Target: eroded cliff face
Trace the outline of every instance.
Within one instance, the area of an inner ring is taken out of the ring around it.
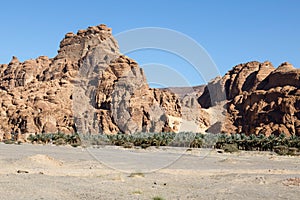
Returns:
[[[143,71],[134,60],[120,54],[118,45],[112,35],[112,30],[104,25],[90,27],[86,30],[79,30],[77,34],[67,33],[61,43],[56,58],[49,58],[44,56],[21,63],[15,56],[9,64],[0,65],[0,121],[0,139],[7,139],[14,137],[21,139],[30,134],[39,133],[49,133],[62,132],[68,134],[77,131],[83,133],[95,133],[114,134],[120,132],[124,133],[174,131],[181,130],[183,111],[180,99],[174,92],[149,88]],[[200,126],[208,126],[200,120],[195,125]],[[196,105],[199,110],[201,107]]]
[[[226,101],[227,113],[226,118],[221,128],[221,132],[230,133],[263,134],[267,135],[284,133],[287,135],[300,135],[300,108],[300,83],[299,79],[300,75],[300,70],[294,68],[290,63],[283,63],[276,70],[270,62],[258,63],[260,62],[251,62],[242,64],[236,66],[222,77],[218,81],[219,90],[225,90],[227,102]],[[210,97],[210,93],[207,88],[204,93],[198,100],[205,108],[214,107]],[[214,82],[211,84],[217,84]]]
[[[256,89],[251,92],[244,93],[244,94],[237,95],[229,105],[229,112],[232,118],[233,124],[238,128],[237,131],[249,134],[258,134],[262,133],[267,135],[284,133],[287,135],[300,135],[300,83],[299,78],[300,74],[300,70],[295,68],[290,64],[284,63],[271,72],[260,82],[256,85]]]
[[[183,131],[223,133],[270,134],[278,134],[282,133],[300,135],[300,71],[288,63],[284,63],[276,69],[268,62],[261,63],[253,62],[237,65],[222,77],[217,77],[205,86],[186,88],[150,89],[143,71],[135,61],[121,54],[117,43],[112,35],[112,30],[103,24],[83,30],[79,30],[77,34],[67,33],[61,42],[57,57],[51,58],[44,56],[21,62],[14,56],[9,64],[0,64],[0,140],[14,137],[21,140],[30,134],[39,133],[53,133],[60,132],[68,134],[79,132],[85,134],[115,134],[120,132],[127,134],[139,132],[176,132]]]

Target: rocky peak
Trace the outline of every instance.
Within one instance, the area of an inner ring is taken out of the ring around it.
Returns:
[[[278,68],[274,70],[264,79],[263,79],[257,87],[258,89],[267,90],[272,89],[270,88],[289,86],[293,86],[298,88],[300,87],[300,83],[299,79],[300,75],[300,69],[296,69],[293,65],[287,62],[283,62]]]
[[[112,52],[118,53],[119,51],[118,45],[112,35],[112,29],[103,24],[100,24],[102,25],[88,27],[88,29],[84,30],[79,30],[76,35],[75,33],[70,32],[66,34],[64,39],[60,42],[60,49],[58,50],[58,54],[55,59],[66,59],[74,61],[77,61],[84,57],[88,51],[96,47],[100,44],[104,44],[106,40],[107,40],[110,46]]]
[[[276,70],[277,71],[287,72],[293,70],[295,70],[294,66],[291,64],[287,62],[285,62],[281,64]]]
[[[11,61],[10,61],[9,65],[17,64],[21,63],[20,62],[16,56],[13,56]]]
[[[236,66],[231,70],[226,73],[223,77],[218,77],[209,82],[203,93],[198,100],[202,107],[207,108],[217,104],[215,103],[222,101],[226,99],[229,100],[233,99],[236,96],[241,94],[245,92],[250,92],[255,90],[259,83],[263,80],[275,69],[271,63],[267,61],[262,63],[255,61],[251,62],[240,64]]]
[[[250,92],[256,89],[257,85],[273,71],[274,69],[273,65],[269,61],[263,62],[265,63],[260,63],[256,61],[252,61],[254,62],[250,62],[243,64],[238,65],[226,74],[224,78],[227,80],[224,80],[225,84],[227,99],[231,99],[240,94],[241,94],[246,91],[246,92]]]

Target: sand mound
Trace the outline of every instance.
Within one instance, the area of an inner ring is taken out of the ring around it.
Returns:
[[[63,162],[55,159],[47,155],[40,154],[36,154],[36,155],[31,156],[27,158],[30,161],[34,163],[46,165],[57,166],[62,166],[63,164]]]

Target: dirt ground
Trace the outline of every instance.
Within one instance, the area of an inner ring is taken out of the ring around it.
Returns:
[[[271,152],[240,152],[232,154],[226,153],[220,153],[215,150],[200,149],[168,148],[130,149],[105,146],[97,148],[75,148],[68,146],[36,145],[25,144],[17,145],[9,145],[0,143],[0,199],[6,200],[25,199],[64,199],[68,200],[87,199],[152,199],[157,196],[167,199],[244,199],[300,199],[300,157],[278,156]]]

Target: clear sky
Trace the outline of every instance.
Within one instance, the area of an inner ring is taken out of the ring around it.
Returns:
[[[150,0],[105,1],[99,0],[91,1],[35,0],[21,1],[11,0],[1,2],[0,13],[0,22],[1,26],[0,37],[0,63],[8,63],[13,55],[17,56],[21,61],[43,55],[54,57],[57,52],[60,41],[66,32],[75,32],[79,29],[84,29],[90,26],[103,23],[113,28],[113,35],[133,28],[148,27],[160,27],[172,29],[183,33],[194,39],[207,51],[214,61],[222,75],[237,64],[255,60],[262,62],[269,59],[276,67],[281,63],[287,61],[291,63],[296,67],[300,67],[300,0],[253,0],[249,1],[239,0]],[[149,63],[158,63],[173,67],[178,71],[184,73],[188,64],[172,55],[150,51],[145,51],[129,55],[135,59],[142,65]],[[193,85],[200,84],[204,81],[191,75],[189,82]]]

